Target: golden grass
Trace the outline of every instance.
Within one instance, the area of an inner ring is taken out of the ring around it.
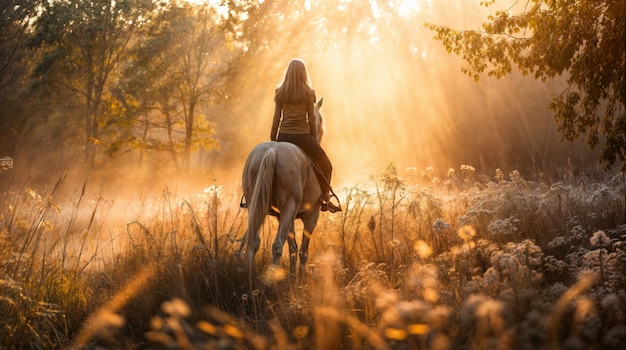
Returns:
[[[626,265],[623,184],[613,178],[598,183],[544,184],[524,180],[515,172],[506,181],[499,171],[493,181],[474,182],[473,167],[463,166],[459,177],[436,178],[431,170],[409,178],[400,178],[393,166],[369,181],[343,190],[343,213],[323,215],[311,240],[310,261],[295,281],[286,274],[287,253],[280,266],[269,268],[270,248],[276,228],[275,219],[268,219],[262,230],[262,244],[255,263],[259,272],[251,291],[243,264],[235,254],[245,226],[246,213],[238,208],[238,196],[214,185],[207,193],[184,196],[166,190],[152,199],[130,204],[126,211],[133,216],[120,219],[109,199],[86,194],[84,185],[74,198],[59,198],[64,179],[41,193],[25,187],[7,192],[0,204],[0,323],[0,348],[91,348],[97,346],[120,348],[225,348],[282,349],[375,348],[450,349],[619,348],[626,343]]]

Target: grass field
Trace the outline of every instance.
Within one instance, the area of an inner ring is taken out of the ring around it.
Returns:
[[[400,177],[393,165],[364,183],[338,190],[344,210],[341,214],[322,214],[312,238],[308,263],[296,280],[289,277],[287,248],[279,267],[268,266],[277,220],[269,218],[263,227],[261,248],[256,257],[253,285],[249,286],[246,266],[236,254],[246,223],[247,212],[239,208],[240,190],[233,185],[216,183],[199,193],[178,193],[167,188],[151,193],[102,194],[79,186],[72,191],[64,177],[45,189],[34,190],[27,184],[14,184],[0,199],[0,348],[58,348],[305,349],[623,349],[626,343],[626,216],[623,173],[596,181],[577,177],[550,184],[527,181],[516,171],[506,175],[497,169],[491,177],[479,181],[473,168],[465,165],[439,177],[430,169]]]

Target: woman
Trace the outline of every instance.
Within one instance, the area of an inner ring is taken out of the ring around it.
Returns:
[[[311,86],[305,63],[299,59],[292,59],[288,66],[283,83],[275,90],[275,109],[270,137],[271,141],[289,142],[298,146],[311,158],[317,163],[323,177],[317,176],[322,190],[322,197],[321,210],[333,212],[341,211],[340,207],[330,202],[330,183],[332,171],[332,166],[329,159],[317,140],[317,124],[314,115],[315,92]]]

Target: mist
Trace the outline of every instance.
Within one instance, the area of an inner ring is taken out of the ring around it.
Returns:
[[[237,74],[228,77],[228,93],[220,100],[203,106],[202,111],[207,121],[213,123],[219,147],[207,150],[200,148],[192,154],[192,172],[183,176],[174,172],[165,155],[156,153],[139,163],[136,153],[131,152],[114,157],[102,156],[97,172],[85,176],[80,167],[81,150],[63,145],[70,136],[49,134],[50,124],[57,123],[52,129],[62,133],[65,120],[59,112],[51,112],[44,125],[31,125],[21,139],[15,158],[17,179],[41,179],[45,182],[66,173],[72,174],[72,183],[80,183],[89,177],[89,183],[111,188],[112,193],[125,193],[127,185],[138,191],[159,191],[165,187],[186,188],[195,193],[215,183],[237,188],[247,154],[258,143],[269,140],[273,109],[274,90],[282,81],[288,62],[297,57],[305,61],[318,98],[324,97],[325,137],[322,143],[334,166],[333,185],[338,189],[367,181],[370,176],[381,172],[392,163],[404,174],[406,168],[419,172],[431,167],[443,177],[449,168],[458,169],[462,165],[470,165],[488,181],[499,168],[506,174],[516,169],[526,178],[556,181],[573,172],[585,175],[597,172],[596,152],[589,150],[583,141],[563,142],[547,106],[553,94],[558,94],[565,86],[564,77],[544,82],[514,72],[501,80],[483,77],[477,82],[460,71],[464,63],[433,39],[433,33],[423,24],[432,23],[462,29],[476,29],[495,10],[510,8],[511,4],[496,4],[486,8],[473,1],[330,1],[316,2],[262,2],[256,12],[244,13],[247,18],[240,26],[236,49],[242,52],[241,58],[231,64],[237,65]],[[51,139],[42,144],[40,135]]]
[[[449,169],[465,164],[472,166],[485,175],[494,174],[496,167],[507,173],[517,169],[526,177],[550,176],[553,180],[573,167],[592,171],[596,170],[595,155],[582,143],[560,142],[560,135],[547,108],[552,95],[560,92],[565,87],[563,78],[544,82],[516,73],[499,80],[484,76],[478,83],[461,72],[462,60],[447,53],[441,44],[432,40],[433,34],[423,24],[427,22],[447,25],[461,29],[477,28],[491,10],[466,1],[415,1],[402,15],[387,7],[391,15],[376,14],[372,7],[359,14],[339,11],[332,13],[315,13],[316,4],[304,15],[315,28],[299,31],[297,27],[273,31],[266,50],[257,55],[241,80],[256,82],[247,86],[236,112],[230,117],[241,121],[237,128],[241,131],[222,144],[226,146],[212,154],[211,159],[234,158],[232,169],[237,174],[249,150],[257,143],[268,140],[272,117],[274,88],[282,81],[287,64],[294,56],[306,61],[317,97],[324,97],[323,113],[325,118],[326,132],[322,145],[333,162],[336,182],[344,185],[366,181],[370,175],[378,173],[391,163],[402,169],[413,167],[420,171],[432,166],[443,174]]]

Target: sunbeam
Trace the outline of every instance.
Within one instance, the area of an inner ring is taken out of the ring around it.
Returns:
[[[450,168],[457,168],[462,164],[471,164],[487,174],[498,168],[536,171],[526,161],[531,158],[537,168],[541,162],[546,166],[545,150],[559,144],[547,106],[554,87],[560,86],[560,81],[544,83],[516,74],[501,80],[485,78],[478,83],[461,72],[462,63],[432,39],[433,34],[423,25],[428,22],[459,28],[476,28],[492,9],[464,5],[459,1],[370,1],[366,8],[348,0],[337,1],[329,0],[308,3],[307,22],[287,20],[287,16],[299,16],[302,10],[288,4],[276,5],[267,11],[286,17],[274,28],[260,28],[260,36],[272,37],[266,44],[268,49],[256,52],[254,65],[246,77],[255,82],[250,93],[260,97],[252,102],[255,107],[242,107],[246,135],[255,135],[242,141],[242,153],[246,153],[254,144],[267,139],[273,110],[273,90],[282,79],[286,65],[291,58],[298,57],[306,61],[317,96],[325,96],[324,112],[327,120],[327,136],[323,145],[335,166],[338,182],[362,181],[393,162],[400,169],[411,167],[422,169],[432,166],[444,173]]]

